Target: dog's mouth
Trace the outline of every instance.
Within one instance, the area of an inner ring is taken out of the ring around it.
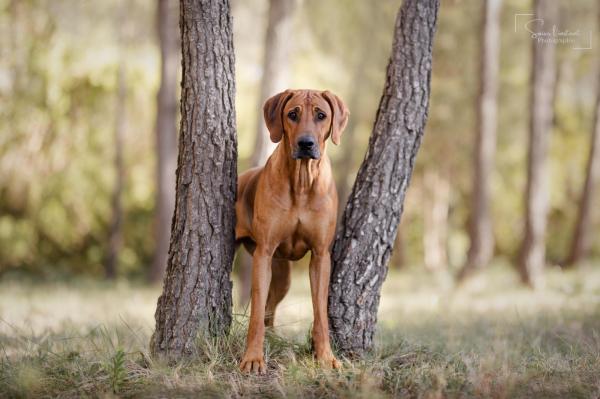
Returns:
[[[293,153],[292,158],[296,160],[307,159],[312,159],[317,160],[320,158],[320,154],[318,150],[314,151],[315,150],[304,150],[298,149],[300,150],[297,150]]]

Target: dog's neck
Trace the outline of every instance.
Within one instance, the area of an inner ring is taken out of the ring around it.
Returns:
[[[293,159],[287,145],[282,141],[275,150],[274,155],[276,163],[276,167],[283,175],[288,177],[291,191],[296,194],[305,194],[309,193],[318,179],[319,175],[321,162],[326,155],[323,153],[321,159]]]
[[[299,159],[297,160],[291,160],[292,167],[291,182],[291,188],[294,193],[303,194],[310,192],[311,189],[319,174],[319,165],[322,160],[304,159]]]

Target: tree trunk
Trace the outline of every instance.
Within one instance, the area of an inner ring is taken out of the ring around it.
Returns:
[[[234,56],[232,34],[232,22],[228,0],[180,0],[180,16],[183,76],[181,99],[181,124],[176,182],[176,203],[172,226],[169,253],[163,291],[158,301],[156,313],[156,329],[151,339],[151,351],[154,355],[174,360],[193,354],[195,350],[195,340],[198,334],[218,336],[227,332],[231,322],[232,290],[230,275],[234,251],[234,244],[237,146],[235,120],[235,106]]]
[[[591,250],[592,242],[592,223],[593,219],[592,210],[592,204],[597,203],[596,194],[598,184],[600,177],[600,81],[599,83],[592,135],[591,140],[591,144],[586,173],[586,177],[579,204],[577,221],[569,255],[566,264],[568,266],[573,266],[587,256]]]
[[[530,128],[528,156],[527,183],[525,202],[525,232],[518,263],[520,275],[523,282],[534,288],[543,284],[543,272],[545,265],[545,239],[547,219],[548,199],[547,155],[552,124],[554,91],[556,77],[555,50],[555,44],[546,44],[536,39],[532,39],[533,62],[532,60]],[[552,27],[555,23],[558,12],[558,2],[543,0],[535,0],[535,12],[536,18],[544,20],[544,27]]]
[[[338,193],[338,223],[341,219],[345,204],[348,198],[351,186],[349,182],[349,176],[354,167],[354,158],[357,139],[356,134],[358,117],[354,117],[349,119],[347,126],[344,133],[344,144],[346,149],[343,153],[337,169],[340,170],[343,175],[340,181]],[[366,77],[366,70],[369,59],[368,55],[370,46],[372,46],[373,30],[370,26],[364,36],[365,44],[362,50],[362,55],[358,61],[352,75],[351,92],[349,99],[348,106],[349,110],[358,110],[363,96]]]
[[[178,2],[166,0],[158,0],[157,15],[157,20],[161,62],[160,87],[157,96],[156,135],[156,152],[157,156],[156,175],[157,180],[155,220],[155,251],[149,277],[151,282],[156,283],[162,279],[166,265],[173,212],[175,204],[175,180],[177,140],[176,126],[177,108],[177,78],[179,62],[178,11]]]
[[[290,41],[293,16],[296,5],[296,0],[269,0],[268,22],[265,37],[263,65],[263,72],[261,81],[259,102],[261,107],[267,98],[278,92],[285,90],[289,83],[290,55]],[[263,165],[274,149],[276,144],[272,143],[261,113],[257,116],[255,146],[251,161],[252,166]]]
[[[423,248],[424,246],[424,264],[426,269],[431,272],[439,272],[447,269],[448,261],[447,247],[448,235],[448,217],[450,202],[450,185],[447,179],[443,178],[436,171],[426,170],[424,178],[424,182],[425,194],[423,199],[424,221]]]
[[[398,227],[395,243],[394,243],[391,262],[393,267],[396,269],[403,269],[406,265],[406,247],[404,235],[404,227],[405,223],[400,223]]]
[[[386,82],[366,156],[360,168],[341,221],[332,252],[333,266],[328,307],[332,338],[339,350],[346,355],[359,355],[372,347],[381,287],[387,273],[387,267],[401,215],[405,193],[409,183],[415,159],[424,131],[428,111],[432,58],[432,46],[439,4],[439,0],[405,0],[396,19],[393,47],[387,71]]]
[[[481,54],[479,84],[479,94],[477,102],[477,128],[476,143],[474,155],[474,178],[472,190],[470,225],[469,230],[470,246],[465,264],[459,273],[458,279],[463,280],[476,270],[485,267],[490,261],[493,255],[494,243],[493,229],[490,212],[490,190],[496,144],[497,114],[497,91],[499,75],[500,33],[500,14],[502,0],[484,0],[483,7]]]
[[[290,54],[289,38],[291,37],[292,18],[296,5],[296,0],[269,0],[268,19],[264,45],[263,72],[260,88],[259,108],[272,94],[285,90],[289,84]],[[271,142],[269,134],[263,119],[263,112],[258,113],[254,150],[251,159],[251,167],[263,166],[277,144]],[[250,300],[252,257],[241,249],[237,262],[240,287],[238,303],[244,306]]]
[[[109,229],[108,250],[107,258],[105,264],[105,274],[107,279],[115,279],[117,272],[119,255],[122,244],[122,230],[123,214],[121,197],[122,197],[124,175],[123,158],[123,145],[125,130],[125,106],[126,94],[125,71],[124,60],[119,61],[117,76],[117,97],[115,107],[116,118],[115,123],[114,159],[115,179],[111,201],[112,215]]]

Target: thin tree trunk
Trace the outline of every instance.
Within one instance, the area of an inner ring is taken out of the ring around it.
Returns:
[[[231,322],[232,286],[230,275],[234,251],[234,244],[237,146],[235,120],[235,105],[234,56],[232,34],[232,22],[228,0],[180,0],[180,16],[183,75],[181,102],[181,123],[176,188],[176,203],[172,226],[169,254],[163,291],[158,301],[156,313],[156,329],[151,339],[150,347],[153,355],[175,360],[193,354],[195,350],[195,340],[198,334],[217,336],[227,333]]]
[[[590,151],[587,164],[586,177],[579,204],[577,221],[569,255],[566,264],[568,266],[572,266],[578,263],[589,254],[592,244],[592,227],[593,215],[592,204],[597,204],[597,188],[600,178],[600,81],[599,83],[591,141]]]
[[[346,149],[339,163],[338,170],[345,174],[340,181],[338,193],[338,221],[341,220],[345,204],[348,198],[351,186],[348,181],[350,172],[353,168],[356,142],[357,117],[350,118],[344,133],[344,141]],[[366,44],[363,48],[363,54],[360,58],[353,73],[352,80],[352,87],[348,105],[349,110],[358,110],[363,94],[364,84],[367,64],[369,60],[368,54],[371,44],[371,40],[373,36],[371,28],[364,35]]]
[[[404,234],[404,223],[399,223],[396,239],[393,248],[391,263],[394,268],[398,269],[402,269],[406,264],[406,248]]]
[[[179,55],[178,3],[170,0],[158,0],[157,15],[157,20],[161,59],[160,86],[157,96],[156,135],[156,152],[157,156],[156,175],[157,181],[155,223],[155,251],[149,277],[151,282],[161,281],[166,267],[172,218],[175,204],[175,181],[177,142],[176,122],[177,112],[177,81],[178,67],[180,62]]]
[[[263,72],[260,88],[259,106],[261,107],[268,97],[275,93],[285,90],[289,84],[290,54],[290,43],[292,22],[297,0],[269,0],[268,19],[264,45]],[[256,132],[254,149],[251,159],[251,167],[263,165],[271,154],[276,144],[271,142],[269,134],[263,119],[263,113],[259,112],[257,117]],[[250,298],[252,258],[241,248],[237,264],[239,273],[240,288],[238,302],[241,306],[247,304]]]
[[[471,209],[469,234],[470,242],[466,263],[459,273],[458,279],[463,280],[476,270],[485,267],[490,261],[493,255],[494,241],[492,222],[490,212],[490,191],[496,145],[497,115],[497,91],[499,75],[500,33],[500,16],[502,0],[485,0],[483,4],[482,33],[479,85],[479,95],[477,101],[477,130],[473,169],[474,169],[474,178],[472,190]]]
[[[296,0],[269,0],[268,22],[265,37],[263,65],[263,72],[261,80],[259,101],[261,106],[270,96],[287,88],[289,81],[290,57],[290,42],[293,16],[296,5]],[[258,115],[256,125],[256,134],[254,150],[251,160],[252,166],[263,165],[272,152],[276,145],[271,142],[261,111]]]
[[[547,156],[553,116],[553,104],[556,75],[555,52],[555,44],[546,44],[536,39],[532,39],[532,51],[533,55],[531,85],[531,106],[527,177],[525,221],[525,232],[520,253],[518,266],[522,281],[533,288],[543,284],[543,273],[545,266],[545,238],[547,221],[548,201],[548,195]],[[535,5],[536,18],[543,19],[545,28],[553,26],[557,18],[558,10],[558,1],[536,0]]]
[[[360,168],[341,221],[332,252],[333,267],[328,307],[332,338],[335,344],[344,355],[359,355],[372,347],[381,287],[387,273],[387,267],[402,211],[405,193],[409,183],[415,159],[424,131],[428,111],[432,58],[432,46],[439,4],[439,0],[405,0],[396,19],[393,47],[387,71],[386,82],[366,156]]]
[[[126,96],[125,67],[123,60],[121,60],[118,65],[117,78],[117,97],[115,107],[115,127],[114,148],[115,152],[114,159],[115,182],[111,199],[112,215],[109,229],[108,250],[107,258],[105,264],[105,274],[108,279],[113,279],[117,276],[119,254],[122,246],[122,225],[123,221],[122,196],[124,175],[123,158],[123,146],[125,131],[125,114],[126,110],[125,105]]]
[[[431,272],[439,272],[447,269],[448,262],[447,245],[448,217],[450,201],[450,187],[449,182],[438,173],[434,171],[429,170],[425,172],[424,181],[425,194],[423,199],[424,219],[424,232],[423,236],[424,258],[424,262],[425,268]]]

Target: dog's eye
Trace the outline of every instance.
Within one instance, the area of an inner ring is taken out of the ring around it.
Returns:
[[[320,120],[324,120],[326,117],[326,115],[322,112],[318,112],[317,114],[317,118]]]
[[[292,120],[292,121],[296,121],[297,117],[297,112],[295,111],[290,111],[288,114],[288,118]]]

